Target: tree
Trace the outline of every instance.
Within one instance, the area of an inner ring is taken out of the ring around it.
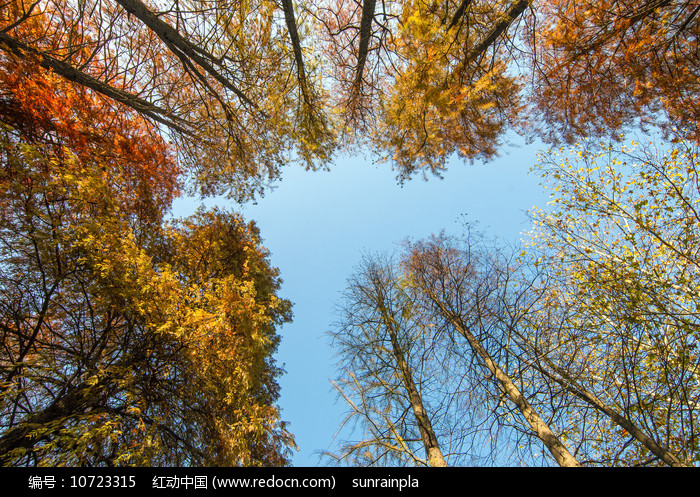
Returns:
[[[253,223],[245,224],[239,215],[218,211],[200,210],[197,214],[174,224],[168,231],[165,261],[180,280],[181,290],[176,317],[165,324],[184,346],[186,362],[181,372],[173,374],[183,386],[169,424],[175,423],[186,430],[205,456],[196,463],[209,465],[278,466],[287,465],[290,449],[295,447],[292,435],[288,432],[275,404],[280,396],[277,378],[283,371],[276,366],[273,355],[280,341],[276,328],[291,319],[291,303],[276,296],[281,283],[278,270],[270,266],[267,251],[262,247],[258,231]],[[169,453],[168,462],[182,457]]]
[[[526,10],[527,2],[502,3],[484,2],[428,2],[418,1],[384,2],[379,6],[374,1],[357,2],[341,0],[324,5],[317,16],[337,93],[342,99],[342,116],[351,136],[359,135],[360,143],[374,150],[382,160],[394,163],[402,180],[418,172],[439,174],[454,153],[465,159],[481,158],[488,159],[496,155],[499,139],[509,126],[516,124],[522,111],[518,78],[508,72],[507,40],[504,36],[508,27]]]
[[[425,397],[432,394],[435,388],[428,376],[435,366],[426,356],[422,325],[411,316],[411,303],[395,275],[392,263],[375,258],[366,258],[349,284],[345,296],[346,307],[341,320],[331,335],[341,357],[341,376],[334,385],[352,408],[344,424],[357,419],[363,425],[368,438],[362,441],[345,443],[338,454],[331,455],[334,459],[360,465],[407,464],[437,466],[446,466],[446,461],[432,422],[433,414]]]
[[[421,299],[423,313],[445,323],[453,333],[464,339],[475,358],[477,366],[486,370],[489,378],[510,402],[516,406],[526,424],[544,445],[558,464],[562,466],[579,466],[578,462],[540,414],[534,409],[523,390],[515,381],[522,383],[525,379],[521,373],[514,380],[501,363],[509,364],[511,360],[511,349],[517,350],[516,346],[507,346],[511,341],[510,329],[512,325],[506,320],[505,327],[494,317],[509,309],[495,309],[500,289],[507,289],[510,270],[502,261],[499,253],[492,254],[467,239],[461,247],[446,238],[436,238],[427,242],[418,243],[411,247],[405,262],[411,283]],[[506,357],[499,361],[498,354]]]
[[[261,192],[269,181],[277,178],[281,165],[298,159],[311,168],[330,158],[334,147],[334,138],[327,121],[323,94],[314,81],[315,74],[299,60],[300,42],[297,32],[287,33],[277,19],[282,13],[273,1],[238,3],[234,6],[227,2],[178,2],[158,8],[136,0],[121,0],[115,4],[102,2],[88,3],[63,0],[45,3],[16,0],[3,9],[1,41],[3,50],[16,56],[31,56],[44,67],[69,80],[110,98],[164,128],[162,132],[177,144],[178,157],[194,184],[189,184],[192,190],[205,194],[226,193],[240,200],[247,199]],[[296,63],[298,78],[288,78]],[[303,95],[302,104],[297,105],[299,92]]]
[[[167,145],[142,117],[115,109],[108,100],[45,70],[39,61],[9,53],[0,60],[0,115],[2,119],[0,139],[0,204],[3,214],[0,224],[0,329],[3,338],[0,357],[0,464],[8,465],[285,465],[293,441],[276,409],[279,370],[271,357],[279,341],[275,327],[290,319],[289,302],[275,297],[280,283],[277,271],[269,265],[256,228],[232,213],[203,211],[189,219],[163,224],[163,217],[177,189],[179,171]]]
[[[337,457],[362,465],[383,464],[395,457],[404,464],[430,464],[430,449],[444,453],[444,460],[451,465],[483,464],[519,460],[533,461],[532,442],[545,444],[558,464],[576,466],[577,462],[529,402],[537,396],[536,381],[528,382],[527,357],[518,354],[518,345],[510,339],[509,327],[521,316],[503,317],[503,309],[493,309],[502,293],[510,295],[509,269],[479,250],[477,243],[469,244],[461,252],[446,237],[408,246],[400,275],[394,263],[376,258],[365,261],[349,284],[344,300],[343,319],[332,335],[343,364],[338,389],[352,408],[345,424],[352,420],[359,421],[366,431],[363,441],[346,443]],[[499,461],[497,452],[510,444],[509,455]],[[426,459],[420,458],[416,445],[420,440]],[[484,454],[485,448],[492,444],[495,451]]]
[[[529,35],[534,58],[531,97],[543,122],[542,135],[571,142],[581,137],[611,137],[640,121],[644,125],[659,124],[670,133],[675,127],[691,140],[698,140],[698,77],[699,69],[698,37],[700,33],[699,7],[695,2],[683,0],[630,0],[614,2],[554,0],[538,5],[538,15]]]
[[[567,157],[555,152],[545,153],[538,168],[553,187],[553,206],[550,212],[534,211],[533,253],[540,264],[553,274],[552,304],[568,309],[558,339],[558,353],[569,371],[587,371],[586,375],[572,374],[576,378],[586,378],[586,388],[635,424],[683,464],[697,462],[696,417],[698,358],[696,351],[697,333],[697,289],[693,280],[697,265],[698,214],[697,149],[693,143],[681,142],[658,149],[634,143],[630,146],[588,145]],[[659,459],[670,462],[646,445],[628,444],[632,436],[627,430],[615,435],[621,443],[602,444],[600,449],[612,464],[653,464]]]
[[[52,240],[45,231],[12,233],[7,225],[3,232],[5,264],[3,275],[2,433],[0,440],[5,465],[283,465],[292,440],[273,405],[279,395],[275,379],[279,372],[271,358],[278,342],[274,326],[288,319],[288,304],[271,295],[278,283],[257,248],[256,234],[234,217],[211,213],[185,222],[165,240],[177,251],[159,263],[137,246],[123,221],[94,216],[96,224],[70,222],[66,211],[60,225],[53,227]],[[30,221],[42,221],[35,213]]]

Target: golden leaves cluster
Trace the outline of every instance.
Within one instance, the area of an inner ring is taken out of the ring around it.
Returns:
[[[275,328],[290,318],[290,303],[275,296],[280,284],[277,271],[271,267],[255,226],[228,212],[202,211],[189,219],[166,222],[164,217],[181,181],[172,148],[146,120],[44,69],[38,61],[2,53],[0,155],[0,231],[2,263],[0,267],[0,327],[3,337],[0,359],[0,463],[4,465],[284,465],[293,441],[276,409],[279,370],[272,359],[279,340]]]
[[[690,435],[700,394],[696,384],[700,373],[700,357],[695,350],[700,336],[698,270],[700,266],[697,248],[700,241],[700,191],[698,151],[694,143],[681,141],[658,147],[633,142],[629,145],[580,144],[570,153],[551,151],[543,155],[538,168],[552,192],[552,200],[547,208],[533,212],[534,229],[531,242],[539,263],[553,274],[550,305],[569,313],[555,340],[563,361],[587,372],[592,388],[600,388],[601,396],[641,424],[642,417],[649,433],[658,440],[669,440],[669,448],[687,462],[697,461],[697,451]],[[598,438],[600,450],[608,460],[628,464],[643,461],[649,456],[644,449],[624,442],[625,434],[615,433],[616,446]]]

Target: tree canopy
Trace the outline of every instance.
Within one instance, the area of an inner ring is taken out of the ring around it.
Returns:
[[[148,120],[43,67],[39,58],[9,53],[2,58],[0,76],[0,158],[0,208],[3,214],[0,224],[0,329],[2,333],[0,364],[0,465],[284,465],[294,444],[277,409],[279,369],[272,358],[279,341],[275,328],[290,319],[290,303],[275,296],[280,284],[277,270],[270,266],[255,225],[245,223],[240,216],[224,211],[201,211],[188,219],[165,221],[165,217],[182,181],[173,150]]]
[[[630,126],[655,123],[695,140],[698,136],[698,8],[690,0],[628,1],[612,5],[553,0],[545,2],[473,0],[437,2],[418,0],[389,1],[325,0],[317,2],[196,0],[159,3],[129,0],[111,2],[6,0],[0,22],[0,40],[3,52],[30,58],[63,77],[126,106],[154,124],[175,145],[179,162],[190,179],[188,189],[207,195],[225,193],[242,201],[263,193],[267,184],[279,177],[282,165],[297,161],[311,168],[330,166],[336,151],[355,146],[371,150],[395,167],[401,180],[420,172],[440,174],[453,154],[467,160],[495,158],[508,131],[568,143],[584,136],[615,136]]]
[[[274,2],[254,2],[198,1],[156,5],[134,0],[115,2],[93,2],[12,0],[5,3],[2,12],[0,40],[5,53],[34,58],[40,65],[69,80],[107,97],[158,125],[162,134],[175,144],[179,159],[192,181],[191,190],[208,195],[224,193],[242,201],[261,192],[268,181],[278,176],[280,166],[295,158],[310,167],[317,167],[316,161],[326,159],[333,147],[332,134],[321,111],[323,96],[315,86],[311,64],[300,66],[298,36],[290,37],[282,21],[283,15]]]
[[[337,154],[369,151],[394,167],[399,181],[443,172],[454,157],[470,162],[494,159],[513,132],[563,148],[545,153],[537,168],[555,192],[550,209],[532,212],[533,236],[519,259],[499,247],[441,235],[405,246],[400,262],[369,257],[350,282],[335,337],[344,358],[338,386],[367,437],[344,444],[337,458],[363,464],[464,464],[495,459],[472,450],[479,435],[494,440],[506,432],[507,448],[520,457],[540,446],[559,464],[697,465],[697,426],[698,184],[700,7],[695,0],[546,1],[428,0],[0,0],[0,376],[0,465],[285,465],[295,442],[278,412],[277,328],[291,319],[291,303],[277,295],[281,284],[255,225],[229,209],[200,210],[186,219],[170,219],[172,201],[183,192],[204,198],[222,194],[239,203],[260,197],[290,163],[311,169],[330,168]],[[625,131],[639,128],[657,135],[660,148],[621,145]],[[460,417],[465,405],[482,407]],[[438,374],[455,380],[436,385]]]
[[[557,136],[570,142],[585,136],[609,137],[613,133],[640,124],[644,126],[657,125],[670,132],[679,132],[693,141],[699,138],[698,87],[700,21],[698,17],[700,7],[694,1],[640,0],[613,2],[556,0],[542,3],[532,36],[534,63],[532,96],[536,107],[544,116],[544,136]]]

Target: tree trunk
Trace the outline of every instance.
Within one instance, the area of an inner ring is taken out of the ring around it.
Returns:
[[[529,403],[525,397],[505,372],[499,367],[480,343],[458,317],[452,313],[432,295],[430,297],[438,306],[443,315],[468,342],[472,349],[481,359],[485,365],[499,383],[510,400],[515,403],[536,435],[545,445],[560,466],[571,467],[580,467],[578,462]]]
[[[593,407],[607,416],[631,435],[667,464],[674,467],[685,467],[686,465],[667,449],[663,447],[643,432],[630,420],[617,412],[612,408],[605,404],[592,393],[584,388],[563,370],[549,360],[545,358],[545,362],[553,369],[556,375],[548,371],[541,367],[537,368],[541,373],[564,387],[570,392],[586,402]]]
[[[393,352],[398,368],[401,373],[405,386],[426,452],[429,465],[433,467],[443,467],[447,466],[429,417],[424,407],[420,393],[414,381],[410,368],[405,359],[404,354],[396,333],[395,320],[389,314],[383,298],[381,286],[375,283],[378,299],[377,303],[384,322],[389,332]]]

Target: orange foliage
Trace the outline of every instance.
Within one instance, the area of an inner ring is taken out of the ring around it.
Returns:
[[[698,41],[700,33],[700,5],[690,0],[625,0],[620,2],[584,0],[553,0],[537,7],[541,14],[535,28],[535,63],[533,97],[538,111],[542,112],[549,138],[573,141],[576,136],[614,134],[639,120],[642,124],[658,123],[668,131],[677,128],[696,140],[700,138],[700,81],[698,77],[700,56]]]
[[[160,213],[167,209],[178,192],[178,178],[180,171],[172,150],[154,127],[138,115],[82,86],[72,83],[42,67],[39,61],[30,56],[18,57],[10,52],[0,52],[0,119],[12,129],[5,131],[9,143],[33,143],[48,147],[52,156],[58,157],[63,167],[69,167],[69,161],[65,161],[67,155],[77,158],[82,165],[92,163],[107,174],[120,202],[127,208],[145,214],[144,209],[154,209]],[[40,16],[20,26],[27,38],[41,35],[47,43],[51,41],[52,26],[43,24],[44,18]],[[90,63],[98,67],[99,59]]]

